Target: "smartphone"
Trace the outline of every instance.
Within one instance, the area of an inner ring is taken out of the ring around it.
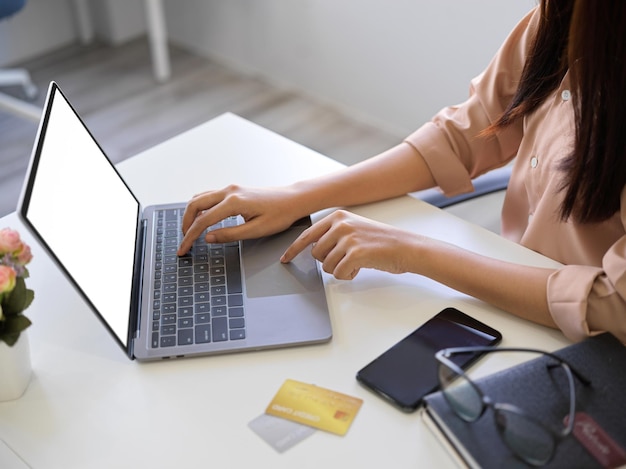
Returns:
[[[450,307],[443,310],[359,371],[355,377],[360,383],[404,411],[409,412],[415,411],[419,407],[424,396],[438,389],[438,366],[434,354],[441,349],[460,346],[487,346],[499,344],[502,337],[498,331],[458,310]],[[465,354],[454,357],[454,361],[463,368],[467,368],[480,357],[480,354]]]

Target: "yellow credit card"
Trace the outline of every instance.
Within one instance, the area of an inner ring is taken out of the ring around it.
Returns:
[[[344,435],[348,430],[363,402],[361,399],[316,386],[288,379],[283,384],[266,409],[266,413],[340,435]]]

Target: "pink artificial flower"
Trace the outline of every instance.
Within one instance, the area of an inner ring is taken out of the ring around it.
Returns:
[[[18,232],[9,228],[5,228],[0,230],[0,255],[8,254],[12,255],[16,254],[23,249],[23,244],[21,240],[20,236]]]
[[[11,292],[15,288],[16,282],[16,271],[12,268],[4,265],[0,265],[0,294]]]
[[[30,248],[26,243],[22,243],[22,249],[18,252],[16,254],[16,260],[19,265],[24,266],[29,263],[32,259],[32,253]]]

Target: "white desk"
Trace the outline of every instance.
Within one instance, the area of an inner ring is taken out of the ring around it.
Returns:
[[[352,283],[324,277],[335,335],[328,344],[270,351],[141,364],[128,360],[77,294],[37,245],[32,245],[35,255],[28,284],[37,294],[29,312],[34,324],[29,330],[34,376],[23,398],[0,405],[0,437],[34,468],[215,467],[307,468],[364,467],[454,467],[451,460],[416,414],[403,414],[361,387],[353,377],[358,369],[444,307],[455,306],[503,332],[503,345],[521,345],[554,350],[568,343],[559,332],[525,322],[417,275],[393,275],[376,271],[362,271]],[[342,166],[334,161],[228,113],[120,164],[119,169],[144,205],[175,200],[186,200],[195,192],[236,181],[241,184],[275,185],[331,171]],[[342,437],[319,431],[283,454],[278,454],[247,427],[248,422],[261,414],[286,377],[315,384],[362,398],[365,402],[347,435]],[[411,230],[423,232],[487,254],[523,263],[548,266],[556,263],[408,196],[359,208],[355,212]],[[477,371],[489,371],[506,359],[495,354],[479,362]],[[13,214],[0,219],[0,226],[15,226],[32,242]],[[156,182],[169,176],[180,177],[180,183],[165,191]],[[221,170],[208,170],[210,161],[221,160]]]

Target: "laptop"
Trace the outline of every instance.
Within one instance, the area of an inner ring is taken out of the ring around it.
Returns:
[[[206,244],[202,235],[187,255],[179,257],[175,253],[181,237],[180,221],[185,207],[185,202],[143,208],[56,83],[51,82],[18,207],[19,217],[54,260],[131,359],[147,360],[265,349],[326,342],[332,338],[332,328],[319,265],[308,251],[302,252],[291,264],[281,264],[279,258],[286,248],[310,223],[310,219],[301,220],[284,232],[261,239],[224,244]],[[241,223],[240,217],[231,217],[221,223]]]

